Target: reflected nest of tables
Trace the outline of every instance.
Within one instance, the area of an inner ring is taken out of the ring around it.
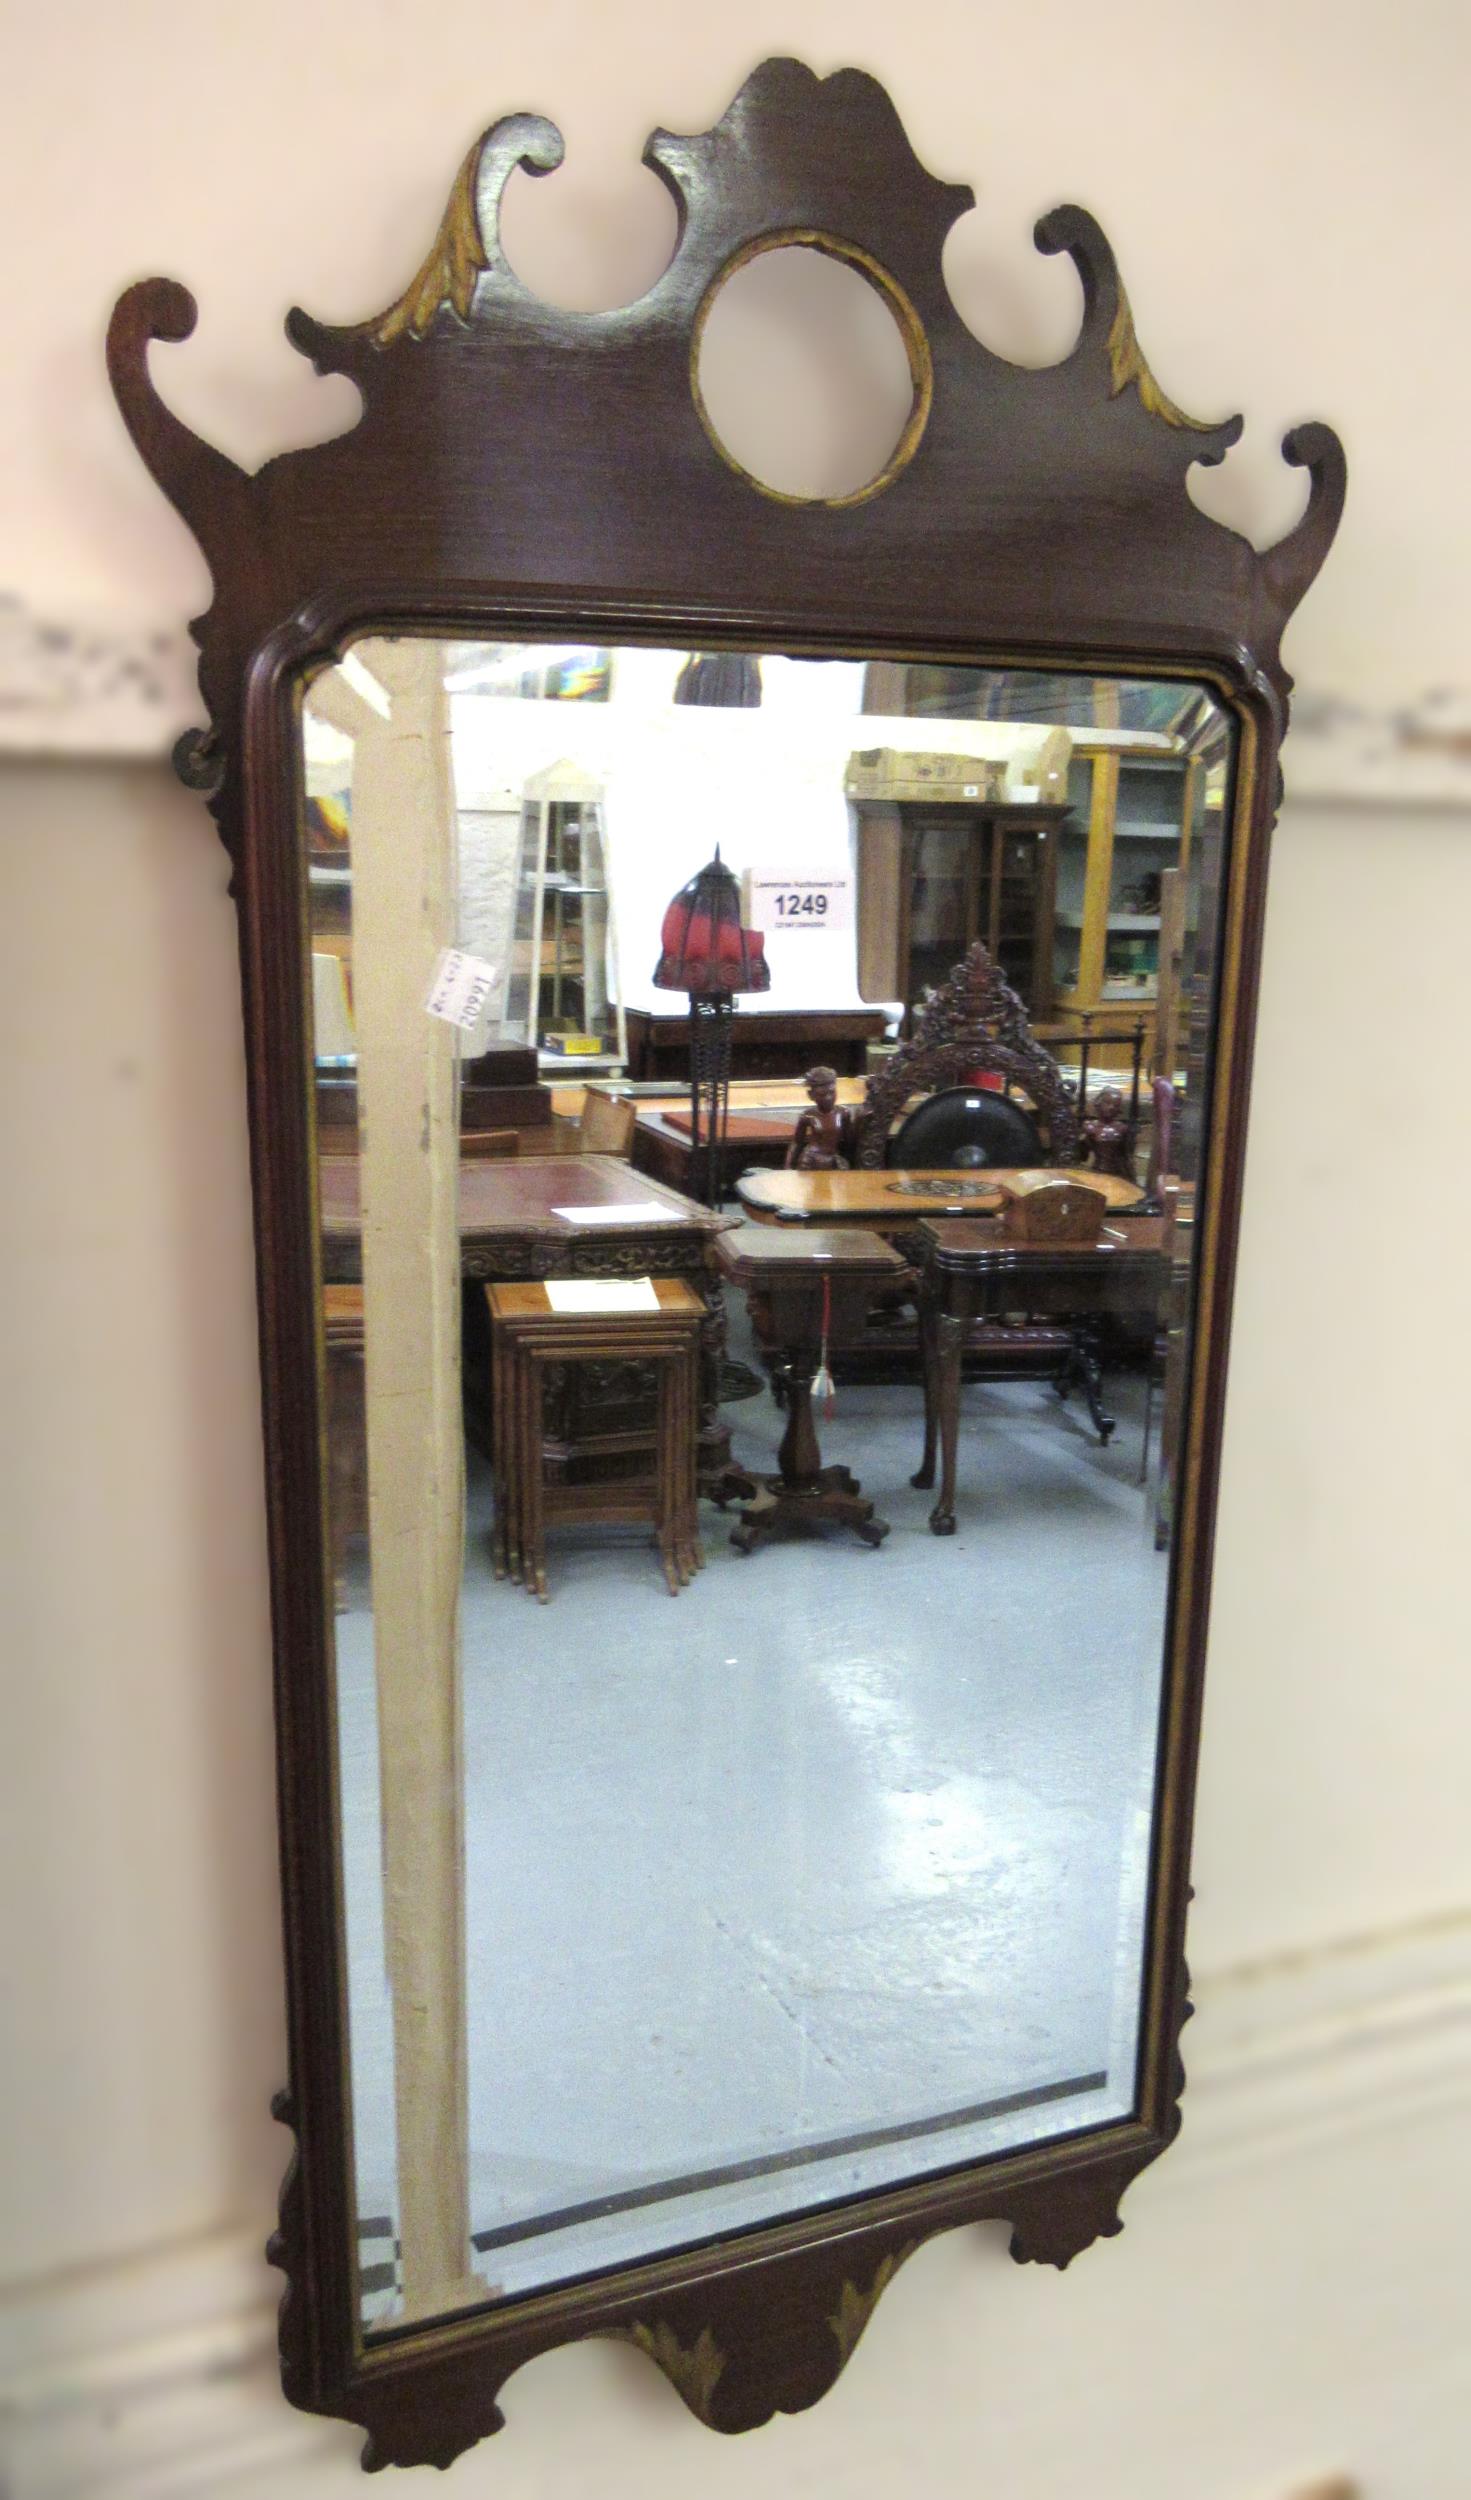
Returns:
[[[711,1244],[737,1219],[711,1211],[611,1156],[593,1154],[460,1162],[458,1181],[466,1430],[490,1456],[491,1348],[489,1318],[481,1286],[562,1278],[610,1281],[642,1277],[683,1279],[703,1306],[699,1348],[698,1457],[702,1489],[720,1483],[729,1460],[730,1432],[720,1413],[725,1355],[725,1316],[720,1277],[711,1260]],[[576,1471],[579,1457],[601,1443],[607,1458],[647,1436],[642,1398],[628,1399],[621,1366],[612,1381],[581,1365],[549,1394],[549,1463],[554,1476]],[[356,1283],[362,1274],[360,1179],[357,1158],[337,1155],[319,1163],[323,1274],[329,1284]]]

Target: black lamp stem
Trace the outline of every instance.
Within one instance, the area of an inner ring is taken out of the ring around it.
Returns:
[[[690,994],[691,1172],[692,1187],[712,1210],[721,1204],[723,1193],[723,1153],[727,1128],[732,1047],[733,1001],[729,993]]]

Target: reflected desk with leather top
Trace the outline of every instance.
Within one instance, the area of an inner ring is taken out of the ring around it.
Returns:
[[[783,1167],[800,1116],[812,1107],[804,1082],[769,1080],[731,1086],[721,1156],[722,1189],[732,1189],[743,1172],[754,1167]],[[696,1179],[688,1091],[639,1099],[631,1158],[636,1168],[679,1189],[690,1189]],[[863,1078],[838,1079],[836,1090],[839,1105],[853,1112],[861,1107],[866,1090]]]
[[[501,1162],[460,1163],[459,1211],[462,1278],[483,1282],[576,1278],[683,1277],[700,1296],[708,1312],[701,1345],[700,1460],[702,1481],[718,1475],[728,1453],[729,1433],[718,1412],[725,1333],[721,1281],[712,1259],[712,1243],[735,1219],[703,1207],[610,1155],[522,1157]],[[319,1162],[323,1276],[329,1282],[357,1282],[361,1276],[359,1164],[354,1156]],[[490,1413],[490,1353],[484,1296],[464,1297],[464,1368],[472,1424]],[[619,1437],[610,1418],[606,1430],[573,1432],[584,1442]],[[558,1210],[575,1209],[574,1221]]]
[[[962,1356],[972,1325],[1019,1309],[1078,1321],[1157,1314],[1170,1283],[1170,1227],[1163,1217],[1134,1215],[1103,1223],[1096,1241],[1027,1243],[1009,1239],[995,1221],[924,1220],[917,1227],[908,1251],[921,1276],[920,1304],[925,1394],[925,1453],[913,1483],[922,1489],[933,1485],[937,1436],[941,1469],[940,1489],[929,1523],[934,1534],[953,1534]]]

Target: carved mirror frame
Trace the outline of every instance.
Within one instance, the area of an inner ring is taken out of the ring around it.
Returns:
[[[258,1264],[291,2076],[276,2111],[298,2138],[271,2255],[289,2278],[280,2320],[284,2386],[294,2403],[363,2424],[366,2463],[445,2464],[501,2421],[497,2391],[518,2365],[551,2345],[596,2334],[629,2338],[652,2356],[702,2421],[732,2431],[811,2404],[837,2378],[894,2270],[935,2230],[1004,2217],[1015,2258],[1061,2265],[1118,2224],[1121,2192],[1177,2132],[1189,1856],[1229,1318],[1268,849],[1288,695],[1279,637],[1331,544],[1344,497],[1344,454],[1331,430],[1305,424],[1282,447],[1311,480],[1302,519],[1265,554],[1193,505],[1185,471],[1223,457],[1241,423],[1197,424],[1164,396],[1145,363],[1110,247],[1085,211],[1059,207],[1036,227],[1039,249],[1072,256],[1085,299],[1077,344],[1052,368],[1027,371],[988,351],[955,312],[940,274],[943,242],[974,194],[921,168],[885,92],[869,76],[771,60],[756,71],[713,131],[687,138],[656,130],[643,153],[679,210],[672,262],[646,296],[619,310],[573,314],[535,299],[509,269],[499,242],[499,197],[513,167],[549,173],[563,153],[555,127],[529,114],[501,119],[468,152],[432,249],[400,300],[373,320],[334,329],[293,310],[287,334],[319,371],[350,375],[364,403],[352,430],[246,473],[171,414],[149,378],[149,344],[189,338],[196,304],[177,282],[144,280],[116,304],[107,345],[113,386],[138,452],[205,552],[216,595],[194,628],[209,727],[181,740],[177,768],[210,802],[233,865],[241,937]],[[1230,710],[1238,731],[1202,1201],[1186,1448],[1168,1630],[1136,2109],[1131,2118],[365,2345],[356,2322],[346,2029],[331,1677],[330,1579],[322,1528],[315,1187],[305,966],[298,728],[301,686],[363,632],[397,629],[887,657],[1198,679]],[[807,503],[759,487],[718,444],[694,371],[701,329],[720,282],[745,260],[784,243],[809,243],[861,270],[895,312],[913,373],[913,411],[888,468],[860,494]]]

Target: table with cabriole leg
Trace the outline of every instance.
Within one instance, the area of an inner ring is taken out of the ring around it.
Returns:
[[[961,1370],[968,1330],[976,1319],[997,1319],[1013,1311],[1085,1324],[1105,1317],[1153,1320],[1170,1277],[1166,1225],[1159,1217],[1121,1217],[1105,1224],[1091,1242],[1020,1242],[1007,1238],[994,1220],[923,1221],[915,1227],[910,1253],[920,1274],[920,1308],[925,1394],[925,1455],[912,1483],[923,1489],[934,1485],[937,1440],[940,1460],[940,1490],[928,1524],[937,1536],[954,1533]]]

